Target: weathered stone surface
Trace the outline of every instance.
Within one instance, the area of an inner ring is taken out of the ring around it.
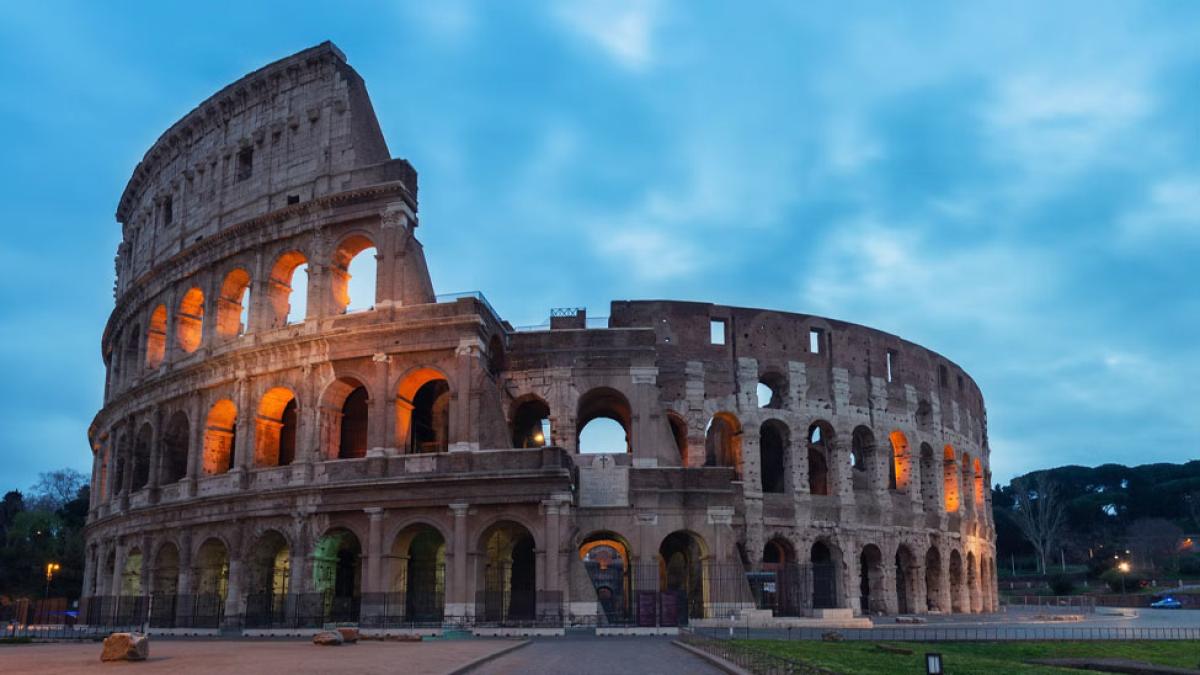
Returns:
[[[336,630],[331,631],[323,631],[314,635],[312,640],[314,644],[325,646],[336,646],[344,644],[344,639],[341,633]]]
[[[358,628],[352,627],[338,627],[336,630],[340,635],[344,643],[349,644],[356,643],[360,637]]]
[[[122,660],[139,661],[147,659],[149,654],[149,637],[143,634],[133,633],[114,633],[104,639],[101,657],[101,661],[118,661]]]
[[[807,607],[784,608],[807,617],[995,610],[997,599],[987,418],[982,393],[967,373],[940,354],[880,330],[812,315],[683,301],[614,301],[601,327],[581,309],[553,310],[546,326],[516,330],[476,293],[437,299],[418,238],[417,173],[406,160],[391,158],[361,78],[328,42],[267,65],[224,88],[165,132],[134,171],[117,209],[123,233],[116,261],[116,300],[100,345],[107,371],[103,407],[88,430],[94,457],[84,597],[118,595],[133,556],[142,555],[141,570],[175,569],[179,594],[211,593],[227,571],[226,618],[247,616],[250,595],[270,595],[279,553],[290,551],[293,594],[337,593],[362,598],[363,616],[384,610],[404,625],[408,608],[370,606],[391,591],[444,600],[429,616],[465,624],[501,609],[476,606],[498,596],[477,569],[531,593],[515,605],[523,620],[547,613],[594,625],[601,607],[587,565],[603,559],[641,565],[633,592],[659,593],[658,559],[672,557],[691,568],[679,578],[702,578],[702,564],[733,576],[781,565],[815,565],[814,572],[761,580],[776,599],[806,598]],[[696,588],[727,597],[688,598],[690,612],[727,617],[750,605],[729,583]],[[349,269],[361,254],[375,259],[374,297],[349,298]],[[595,421],[620,425],[612,453],[581,454],[579,444]],[[670,605],[638,621],[674,623],[675,605]],[[607,541],[586,564],[579,549]],[[505,261],[516,275],[531,261]],[[354,553],[343,566],[331,551]],[[802,578],[823,586],[799,589]]]

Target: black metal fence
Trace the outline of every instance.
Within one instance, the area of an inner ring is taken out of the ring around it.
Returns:
[[[835,675],[836,671],[826,669],[801,661],[778,656],[726,639],[717,639],[689,631],[681,634],[680,638],[683,643],[718,657],[734,664],[744,671],[760,675]]]
[[[1141,627],[1097,626],[982,626],[927,625],[921,626],[859,628],[781,628],[773,629],[741,627],[731,630],[727,628],[689,628],[693,634],[714,639],[726,639],[730,637],[741,639],[826,640],[831,638],[850,641],[968,642],[987,641],[1055,641],[1200,640],[1200,627],[1175,627],[1163,626]]]

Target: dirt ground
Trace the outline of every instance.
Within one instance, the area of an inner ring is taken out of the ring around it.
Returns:
[[[148,661],[141,662],[100,662],[101,644],[92,642],[15,645],[0,645],[0,673],[7,675],[29,674],[122,673],[186,675],[192,673],[248,673],[252,675],[290,675],[340,673],[397,673],[438,675],[449,672],[480,657],[497,652],[513,645],[510,640],[453,640],[412,643],[392,642],[369,642],[333,647],[321,647],[306,641],[268,641],[234,640],[209,641],[152,639]]]

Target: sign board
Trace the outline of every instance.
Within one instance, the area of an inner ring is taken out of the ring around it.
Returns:
[[[589,467],[579,467],[579,507],[624,507],[629,505],[629,467],[616,466],[609,458],[601,456]]]

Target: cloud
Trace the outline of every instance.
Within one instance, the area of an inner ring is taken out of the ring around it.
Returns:
[[[1157,181],[1150,186],[1149,193],[1138,207],[1119,218],[1118,229],[1124,243],[1142,244],[1160,242],[1168,238],[1184,237],[1194,239],[1200,236],[1200,174],[1188,174],[1174,176]]]
[[[1085,167],[1091,168],[1110,160],[1105,154],[1124,132],[1132,128],[1153,110],[1153,99],[1139,76],[1110,70],[1094,76],[1058,76],[1045,73],[1017,74],[998,77],[992,97],[985,104],[984,120],[993,138],[993,150],[999,158],[1015,162],[1029,172],[1045,175],[1071,174]]]
[[[647,227],[616,225],[592,227],[594,244],[601,253],[611,259],[625,263],[634,275],[644,281],[658,281],[691,276],[704,264],[698,249],[685,239],[672,236],[666,232]]]
[[[566,2],[557,6],[554,15],[557,20],[576,35],[585,39],[620,66],[633,71],[643,70],[649,66],[654,56],[653,34],[659,13],[659,4],[651,0],[628,0],[609,2],[590,1],[582,2]]]

